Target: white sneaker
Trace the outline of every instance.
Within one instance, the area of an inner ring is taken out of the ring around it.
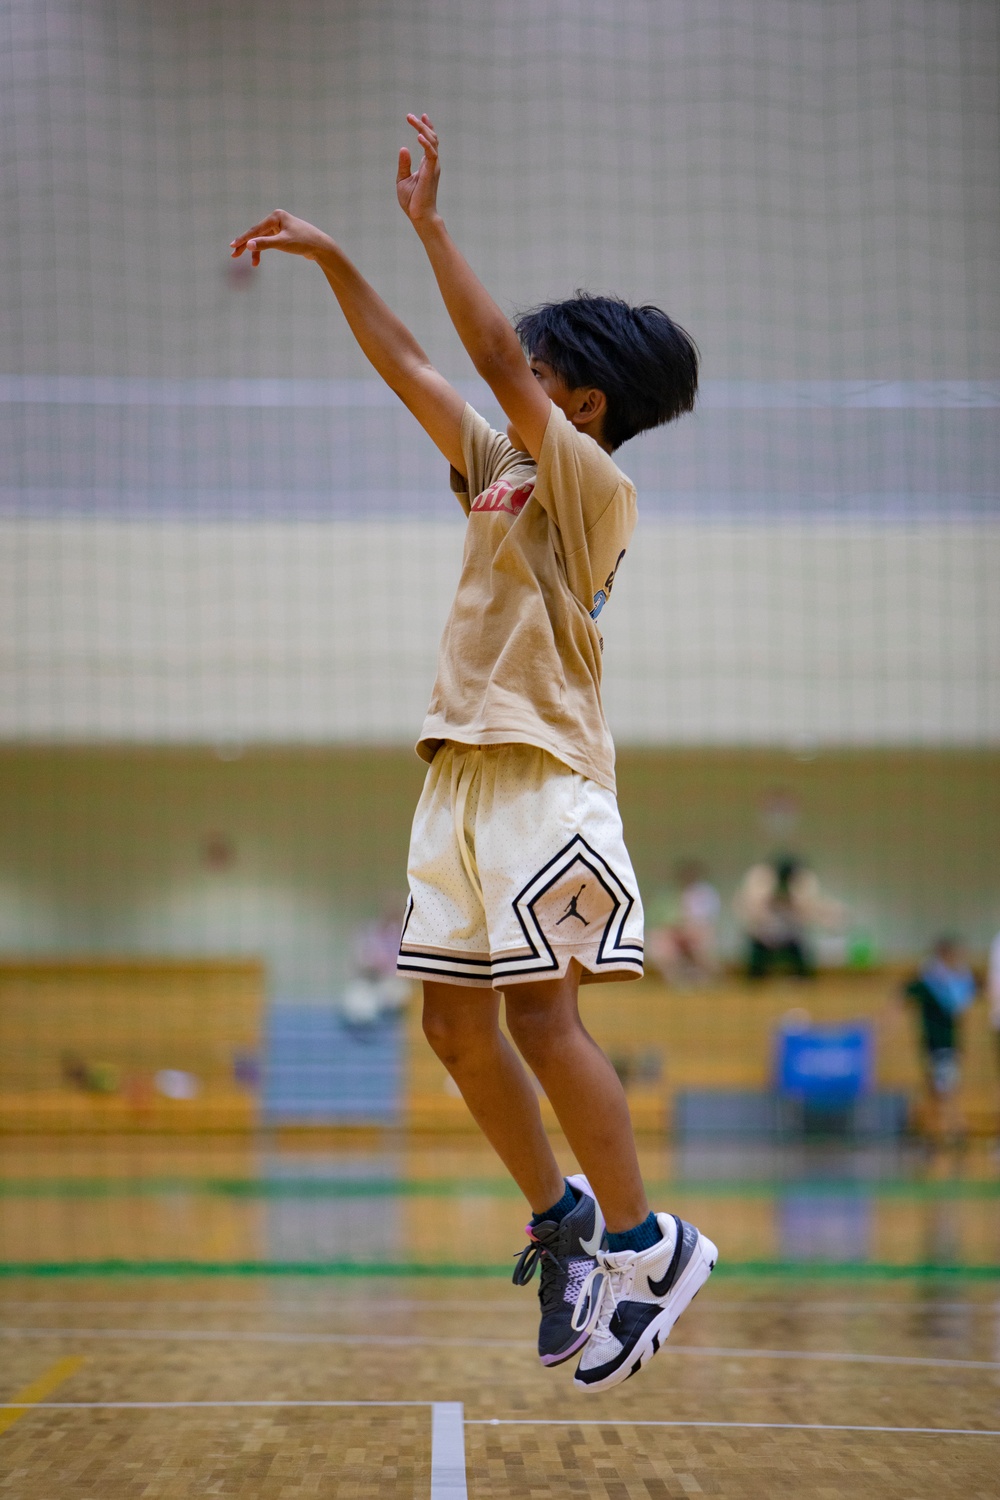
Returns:
[[[633,1376],[659,1350],[677,1320],[712,1273],[718,1258],[717,1247],[692,1225],[670,1214],[656,1215],[662,1239],[644,1252],[598,1250],[595,1267],[582,1286],[573,1316],[573,1328],[591,1333],[574,1376],[574,1384],[589,1391],[604,1390]]]

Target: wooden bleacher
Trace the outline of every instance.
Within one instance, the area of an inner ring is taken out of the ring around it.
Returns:
[[[260,1059],[265,991],[264,965],[252,960],[99,959],[0,959],[0,1133],[247,1132],[259,1124],[258,1094],[235,1078],[237,1058]],[[676,991],[651,978],[636,983],[585,986],[581,1007],[590,1029],[624,1074],[636,1129],[657,1134],[669,1128],[674,1097],[680,1090],[761,1090],[769,1086],[773,1030],[788,1009],[803,1007],[816,1023],[869,1019],[876,1030],[877,1087],[920,1095],[920,1079],[914,1019],[897,1000],[902,968],[863,972],[829,972],[806,984],[774,979],[754,988],[732,976],[705,990]],[[408,1010],[402,1124],[417,1131],[472,1132],[477,1128],[421,1033],[418,989]],[[996,1133],[1000,1104],[995,1041],[980,1001],[966,1019],[962,1098],[967,1120],[975,1133]],[[163,1068],[182,1070],[198,1079],[198,1094],[192,1099],[165,1099],[153,1086],[154,1075]],[[106,1092],[67,1081],[66,1059],[84,1063],[111,1085]],[[555,1124],[546,1100],[542,1112]]]
[[[581,1010],[588,1028],[624,1074],[636,1130],[655,1133],[669,1128],[674,1097],[678,1091],[696,1089],[763,1090],[770,1084],[774,1028],[782,1016],[793,1008],[804,1008],[816,1024],[865,1019],[873,1024],[876,1037],[876,1087],[885,1090],[903,1090],[917,1100],[921,1085],[914,1016],[897,1000],[901,981],[916,965],[865,971],[829,971],[806,983],[774,978],[754,987],[732,975],[709,988],[677,991],[650,977],[636,983],[587,985],[581,992]],[[421,1034],[418,1003],[409,1016],[408,1100],[405,1118],[415,1130],[475,1130],[475,1125]],[[995,1044],[981,1000],[966,1017],[962,1100],[971,1131],[995,1134],[1000,1110],[1000,1091]],[[549,1125],[556,1123],[545,1100],[542,1109]],[[651,1076],[659,1062],[659,1077]]]
[[[248,1131],[256,1121],[257,1101],[254,1090],[236,1082],[239,1060],[249,1067],[260,1052],[265,980],[260,961],[200,959],[9,959],[0,960],[0,1133],[56,1133]],[[163,1069],[178,1070],[198,1081],[195,1098],[168,1098],[156,1089],[154,1076]]]

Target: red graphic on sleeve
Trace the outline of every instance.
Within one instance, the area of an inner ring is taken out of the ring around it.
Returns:
[[[506,512],[516,517],[533,494],[534,480],[515,488],[503,480],[499,480],[477,497],[470,508],[475,512]]]

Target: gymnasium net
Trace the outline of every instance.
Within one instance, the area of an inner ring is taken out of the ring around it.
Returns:
[[[434,361],[498,426],[503,419],[452,334],[419,246],[396,206],[392,182],[407,109],[427,109],[443,135],[442,208],[457,241],[506,311],[584,287],[662,303],[697,338],[704,362],[697,414],[621,450],[640,497],[641,525],[605,621],[607,713],[619,748],[625,821],[643,890],[655,905],[683,855],[701,859],[721,895],[720,955],[740,959],[730,898],[747,866],[782,846],[806,856],[848,915],[823,952],[831,967],[911,962],[937,930],[956,930],[980,956],[1000,921],[996,858],[1000,533],[997,8],[988,0],[801,3],[797,0],[529,0],[145,4],[139,0],[5,0],[0,9],[0,104],[7,205],[0,366],[0,529],[3,1021],[0,1123],[10,1139],[89,1140],[97,1164],[130,1159],[118,1136],[188,1140],[327,1123],[413,1121],[405,1015],[349,1016],[362,932],[401,904],[408,820],[422,770],[412,755],[461,554],[462,524],[437,450],[365,364],[316,268],[270,256],[258,273],[228,258],[228,240],[276,205],[327,227],[417,335]],[[639,1081],[648,1052],[671,1042],[622,1036],[616,1044]],[[737,1045],[767,1049],[758,1014],[738,1011]],[[32,1259],[33,1246],[0,1239],[0,1258]],[[690,1045],[707,1058],[718,1040],[709,1024]]]

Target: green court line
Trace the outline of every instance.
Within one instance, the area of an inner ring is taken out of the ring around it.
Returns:
[[[169,1195],[182,1192],[210,1196],[251,1199],[315,1198],[320,1199],[354,1199],[396,1197],[488,1197],[508,1199],[520,1197],[517,1187],[507,1179],[477,1178],[412,1179],[392,1178],[322,1179],[311,1178],[243,1179],[187,1177],[0,1180],[0,1199],[79,1199]],[[716,1198],[769,1198],[790,1193],[820,1197],[865,1196],[917,1201],[940,1200],[955,1201],[1000,1199],[1000,1179],[921,1181],[902,1179],[787,1179],[697,1181],[680,1179],[649,1183],[649,1191],[655,1194],[678,1194]]]
[[[205,1262],[186,1260],[139,1261],[110,1259],[95,1261],[27,1262],[0,1262],[0,1278],[117,1277],[211,1277],[412,1278],[509,1277],[511,1264],[471,1264],[440,1262],[364,1262],[343,1260],[288,1262],[260,1260]],[[715,1274],[725,1277],[782,1277],[799,1280],[887,1280],[953,1278],[1000,1281],[1000,1264],[982,1265],[864,1262],[800,1262],[769,1260],[726,1261],[721,1262]]]
[[[265,1198],[358,1198],[463,1196],[516,1197],[520,1194],[512,1182],[502,1179],[399,1179],[377,1178],[338,1179],[295,1178],[221,1179],[191,1176],[185,1177],[29,1180],[9,1179],[0,1182],[0,1198],[99,1198],[168,1195],[182,1192],[211,1196],[252,1199]]]

